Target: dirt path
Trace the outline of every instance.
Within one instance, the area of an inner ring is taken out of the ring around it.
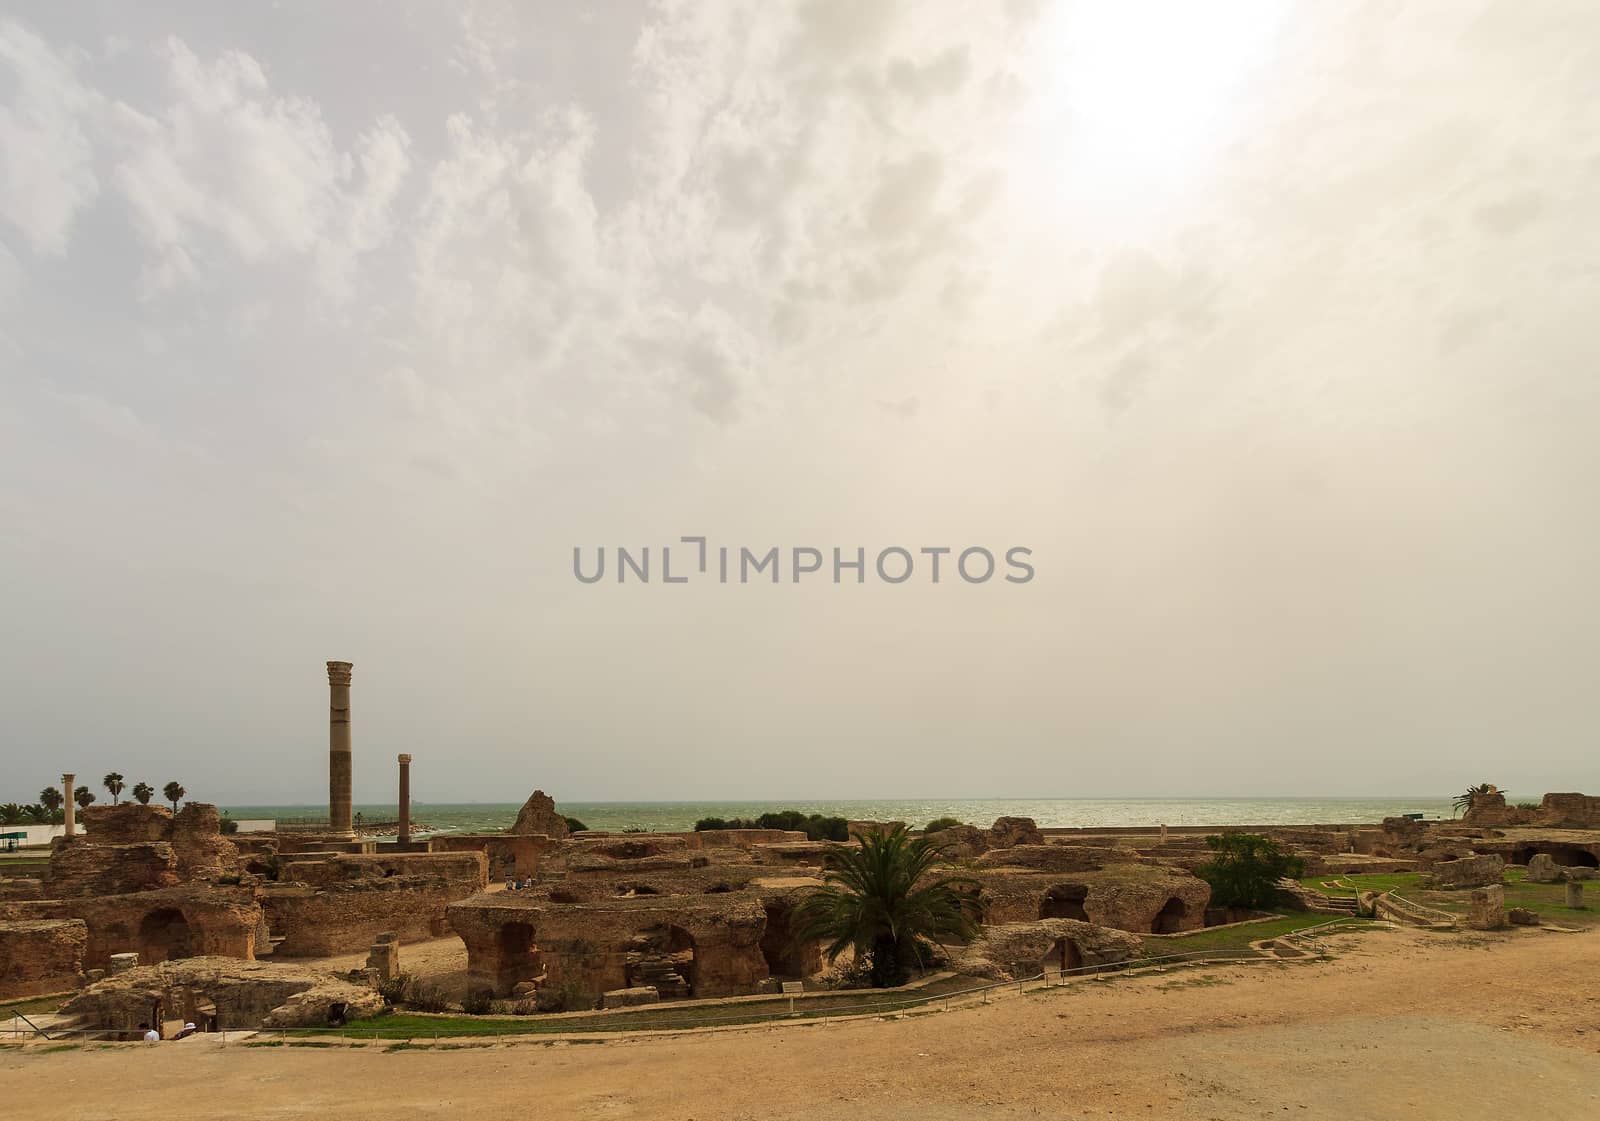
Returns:
[[[1592,1120],[1600,1109],[1600,934],[1469,936],[1400,931],[1349,938],[1335,961],[1310,965],[1238,967],[1082,983],[981,1007],[909,1018],[668,1038],[635,1038],[595,1045],[528,1043],[454,1052],[222,1048],[192,1041],[84,1052],[0,1052],[0,1095],[9,1115],[41,1119],[297,1118],[400,1119],[602,1118],[653,1121],[966,1121],[973,1119],[1117,1117],[1204,1119],[1287,1117],[1313,1121]]]

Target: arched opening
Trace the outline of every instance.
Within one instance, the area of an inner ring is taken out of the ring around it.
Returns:
[[[657,888],[644,884],[634,884],[622,883],[615,886],[615,895],[619,897],[653,896],[660,894]]]
[[[775,902],[765,904],[767,922],[759,945],[771,976],[783,980],[801,980],[820,971],[821,965],[820,945],[814,941],[796,944],[788,906]]]
[[[1082,956],[1076,944],[1071,939],[1058,939],[1040,961],[1040,971],[1047,974],[1056,971],[1067,973],[1083,966]]]
[[[1156,915],[1152,923],[1151,933],[1160,934],[1178,933],[1182,928],[1182,923],[1187,915],[1187,909],[1182,900],[1172,896]]]
[[[655,987],[661,1000],[692,998],[695,994],[695,945],[692,936],[680,927],[668,924],[662,924],[645,929],[633,937],[625,956],[625,974],[628,987]]]
[[[1563,867],[1586,867],[1593,868],[1600,867],[1600,859],[1592,853],[1582,849],[1561,847],[1552,849],[1550,854],[1555,865]]]
[[[1054,886],[1047,890],[1041,898],[1039,909],[1039,919],[1062,918],[1089,921],[1083,904],[1088,894],[1088,886],[1079,884],[1063,884]]]
[[[190,926],[181,911],[175,908],[162,908],[147,914],[141,922],[139,932],[139,951],[141,964],[148,965],[192,956]]]
[[[521,982],[536,980],[540,972],[540,958],[532,925],[525,922],[509,922],[500,927],[496,938],[497,962],[495,985],[497,991],[508,992]]]

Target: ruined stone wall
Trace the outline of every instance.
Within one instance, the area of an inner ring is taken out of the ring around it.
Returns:
[[[480,852],[486,855],[489,880],[500,881],[510,877],[538,876],[545,856],[560,850],[561,842],[540,834],[444,834],[431,837],[428,842],[429,851],[434,853],[455,852]]]
[[[238,854],[234,845],[220,835],[220,818],[215,805],[191,802],[175,817],[166,807],[129,802],[113,806],[90,806],[82,812],[87,833],[55,840],[43,893],[60,897],[121,894],[157,890],[196,880],[213,882],[238,870]]]
[[[394,853],[378,855],[352,854],[333,854],[319,857],[289,858],[281,863],[279,881],[323,886],[334,884],[419,876],[436,877],[454,885],[462,897],[484,890],[488,883],[487,858],[480,852]]]
[[[420,876],[351,881],[320,887],[292,884],[269,885],[262,893],[262,902],[272,934],[285,937],[274,952],[277,957],[322,956],[368,950],[379,934],[391,930],[408,942],[450,934],[446,911],[449,904],[475,893],[443,877]]]
[[[570,835],[564,816],[557,812],[553,799],[540,790],[535,790],[522,807],[515,822],[508,832],[516,834],[541,834],[557,840],[564,839]]]
[[[41,920],[0,921],[0,1001],[69,991],[81,984],[88,936],[88,926],[81,920]]]
[[[1574,828],[1600,828],[1600,797],[1589,796],[1579,793],[1546,793],[1538,810],[1534,812],[1533,821],[1540,826]]]
[[[753,993],[771,975],[760,945],[768,917],[759,899],[746,893],[714,896],[615,900],[607,903],[564,906],[492,895],[457,903],[450,908],[450,920],[468,948],[468,969],[474,980],[503,993],[537,966],[546,974],[539,995],[546,1007],[596,1007],[604,992],[627,987],[627,958],[641,932],[667,929],[693,950],[692,996],[711,997]]]
[[[0,919],[81,919],[87,926],[84,968],[107,968],[112,954],[136,952],[144,965],[184,957],[208,955],[253,960],[262,914],[251,887],[227,887],[196,884],[124,895],[67,898],[0,905]]]

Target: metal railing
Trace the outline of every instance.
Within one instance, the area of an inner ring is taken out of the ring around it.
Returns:
[[[538,1018],[529,1017],[529,1027],[387,1028],[381,1025],[335,1028],[230,1029],[204,1035],[220,1036],[220,1043],[227,1046],[229,1031],[244,1046],[322,1046],[382,1043],[394,1046],[439,1045],[454,1040],[463,1046],[571,1035],[627,1034],[636,1031],[687,1031],[747,1026],[778,1021],[811,1021],[823,1024],[865,1017],[895,1015],[942,1005],[944,1011],[971,1004],[985,1004],[1002,996],[1049,989],[1089,977],[1105,979],[1180,966],[1283,961],[1251,948],[1232,950],[1202,950],[1046,971],[1031,976],[950,991],[807,1010],[803,1001],[791,1012],[789,1003],[764,1011],[715,1015],[629,1010],[627,1025],[608,1028],[603,1023],[578,1027],[549,1021],[550,1031],[535,1027]],[[12,1033],[56,1041],[75,1041],[83,1045],[122,1042],[108,1037],[126,1035],[126,1030],[105,1028],[39,1029],[28,1022],[33,1031]],[[1349,920],[1336,920],[1277,938],[1304,937],[1319,959],[1329,952],[1315,933]],[[850,1001],[849,991],[818,993],[816,999]]]

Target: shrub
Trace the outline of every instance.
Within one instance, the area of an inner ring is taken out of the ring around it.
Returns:
[[[483,1015],[489,1012],[494,1002],[494,995],[493,990],[485,986],[472,988],[462,999],[462,1008],[465,1013],[471,1015]]]
[[[1282,892],[1277,881],[1286,878],[1299,878],[1304,873],[1304,864],[1301,859],[1285,852],[1274,842],[1264,836],[1239,832],[1229,832],[1207,837],[1206,842],[1214,854],[1213,859],[1195,868],[1195,873],[1212,887],[1211,905],[1219,907],[1235,907],[1257,910],[1266,909],[1277,902]]]
[[[404,988],[405,1003],[416,1010],[435,1013],[447,1012],[451,1010],[451,1003],[443,989],[438,986],[412,978]]]
[[[401,973],[387,980],[380,980],[376,989],[388,1007],[392,1007],[406,999],[407,991],[413,980],[409,974]]]
[[[694,825],[694,831],[726,830],[732,827],[726,819],[718,817],[706,817],[696,821]]]
[[[937,818],[929,822],[924,828],[924,833],[933,833],[964,824],[956,818],[946,816]]]
[[[636,824],[632,824],[621,830],[625,834],[641,834],[650,832],[650,830],[642,826]]]
[[[581,821],[573,817],[564,817],[563,819],[567,827],[570,832],[578,832],[587,831],[588,827]]]
[[[239,823],[224,813],[220,819],[220,831],[222,835],[233,835],[238,833],[239,827]]]

